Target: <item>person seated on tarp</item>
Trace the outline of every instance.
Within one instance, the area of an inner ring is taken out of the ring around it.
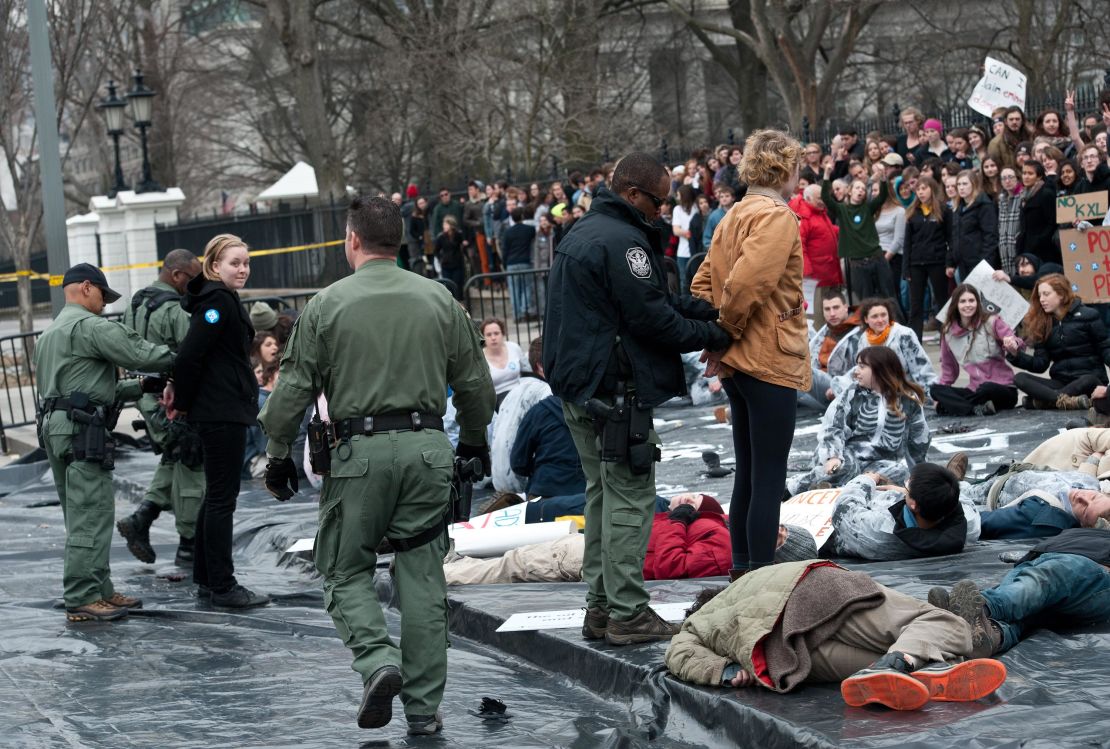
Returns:
[[[1002,270],[997,270],[991,275],[994,280],[1009,283],[1015,288],[1027,299],[1031,298],[1038,280],[1045,275],[1056,274],[1063,274],[1064,270],[1061,265],[1051,262],[1043,262],[1035,253],[1022,253],[1015,257],[1016,274],[1011,276]]]
[[[929,463],[918,463],[911,471],[905,488],[887,484],[880,474],[865,473],[848,482],[836,497],[832,518],[834,534],[830,542],[836,555],[880,561],[947,555],[961,552],[967,544],[975,543],[980,538],[980,516],[972,502],[961,500],[960,485],[955,474],[945,467]]]
[[[984,482],[961,485],[962,500],[985,506],[980,512],[982,524],[981,538],[986,539],[1010,539],[1051,537],[1066,529],[1081,527],[1095,528],[1101,518],[1110,519],[1110,495],[1101,493],[1099,482],[1093,473],[1103,455],[1094,452],[1081,467],[1088,470],[1074,471],[1040,470],[1034,466],[1015,464],[1007,473]]]
[[[666,667],[679,679],[703,686],[736,687],[758,686],[785,694],[805,683],[840,683],[843,700],[853,707],[873,703],[901,710],[918,709],[930,701],[969,701],[988,696],[1005,681],[1006,669],[1000,662],[987,659],[964,661],[972,652],[972,628],[956,615],[876,583],[864,573],[846,570],[830,562],[809,560],[754,569],[726,587],[702,590],[664,656]]]
[[[530,496],[548,497],[584,493],[586,484],[580,458],[565,421],[562,400],[552,394],[532,406],[525,415],[519,426],[510,456],[510,466],[513,473],[527,478],[526,492]]]
[[[542,336],[531,341],[528,351],[528,359],[531,372],[522,372],[519,381],[504,397],[490,427],[491,481],[495,491],[505,493],[516,493],[524,491],[527,483],[524,477],[516,474],[512,467],[511,455],[517,440],[519,428],[531,408],[552,394],[544,375],[542,364]]]
[[[1065,530],[1055,537],[1043,541],[1018,560],[1017,566],[1007,574],[997,586],[980,590],[972,580],[960,580],[952,589],[932,588],[927,598],[932,604],[957,614],[971,625],[973,632],[973,657],[984,657],[1005,652],[1041,625],[1085,626],[1110,621],[1110,530],[1081,528]]]
[[[665,509],[654,516],[643,569],[644,579],[678,579],[726,575],[731,565],[731,548],[726,516],[718,502],[707,494],[683,494],[672,498]],[[584,536],[576,533],[556,540],[518,547],[497,558],[485,559],[463,557],[449,558],[443,567],[448,584],[488,584],[526,582],[580,582],[584,548]],[[817,554],[816,544],[811,534],[802,527],[780,526],[775,562],[812,558]]]
[[[829,363],[833,353],[839,346],[856,348],[851,353],[837,356],[839,361],[854,362],[858,348],[860,319],[858,313],[851,309],[847,301],[847,293],[841,288],[824,289],[822,308],[825,324],[810,337],[809,345],[814,384],[807,393],[799,392],[799,405],[804,405],[824,411],[833,399],[832,378],[845,372],[829,372]],[[854,338],[848,336],[856,332]]]

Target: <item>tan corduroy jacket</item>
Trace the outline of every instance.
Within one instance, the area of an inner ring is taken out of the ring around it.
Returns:
[[[722,358],[723,364],[763,381],[804,391],[810,388],[812,379],[802,285],[803,257],[797,218],[780,195],[768,188],[750,187],[745,197],[726,214],[715,231],[710,251],[691,284],[692,294],[713,304],[719,311],[719,324],[733,336],[733,342]]]

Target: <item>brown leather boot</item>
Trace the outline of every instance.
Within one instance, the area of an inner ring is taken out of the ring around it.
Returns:
[[[141,599],[124,595],[118,591],[113,593],[112,597],[105,600],[111,605],[127,609],[141,609],[143,604]]]
[[[605,634],[605,638],[608,643],[615,646],[649,642],[669,639],[679,632],[680,626],[669,623],[662,619],[650,606],[646,606],[642,611],[627,621],[610,618]]]
[[[67,621],[72,622],[107,621],[113,621],[127,616],[129,609],[113,605],[104,600],[99,600],[76,607],[66,607]]]
[[[1092,405],[1089,396],[1084,395],[1072,396],[1062,394],[1058,396],[1055,406],[1059,410],[1085,410],[1091,408]]]
[[[950,471],[956,476],[957,480],[962,480],[965,478],[969,463],[968,455],[964,452],[957,452],[948,461],[946,467]]]
[[[582,630],[583,639],[592,640],[604,639],[609,623],[609,612],[599,607],[591,607],[586,610]]]

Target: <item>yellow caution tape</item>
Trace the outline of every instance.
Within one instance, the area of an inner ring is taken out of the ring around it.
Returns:
[[[249,257],[263,257],[318,249],[340,245],[344,243],[343,239],[288,247],[249,251]],[[0,274],[0,283],[16,282],[20,277],[26,277],[32,280],[47,280],[50,286],[62,286],[63,276],[37,272],[30,270],[18,270],[13,272]],[[163,261],[155,261],[124,265],[101,267],[102,272],[106,273],[143,269],[160,268]],[[203,260],[203,256],[197,259]]]

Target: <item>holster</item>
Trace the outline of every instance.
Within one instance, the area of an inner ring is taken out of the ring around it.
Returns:
[[[628,390],[625,395],[616,397],[614,405],[610,406],[600,399],[590,399],[586,404],[587,413],[591,416],[600,441],[600,461],[605,462],[627,462],[632,473],[638,475],[649,473],[653,463],[661,459],[660,449],[649,441],[651,428],[653,424],[652,409],[642,406],[632,390]]]
[[[204,461],[203,444],[197,431],[191,426],[180,419],[176,419],[167,422],[163,462],[168,463],[179,463],[187,468],[194,469],[202,466]]]
[[[331,424],[320,419],[319,413],[315,411],[307,427],[307,438],[309,450],[309,461],[312,472],[321,476],[330,476],[331,460],[331,446],[330,442]]]
[[[111,408],[91,405],[86,394],[75,392],[68,399],[67,417],[77,426],[77,431],[73,438],[72,451],[74,460],[99,464],[102,469],[110,471],[114,469],[116,443],[109,431],[109,421],[113,424],[119,413]]]

